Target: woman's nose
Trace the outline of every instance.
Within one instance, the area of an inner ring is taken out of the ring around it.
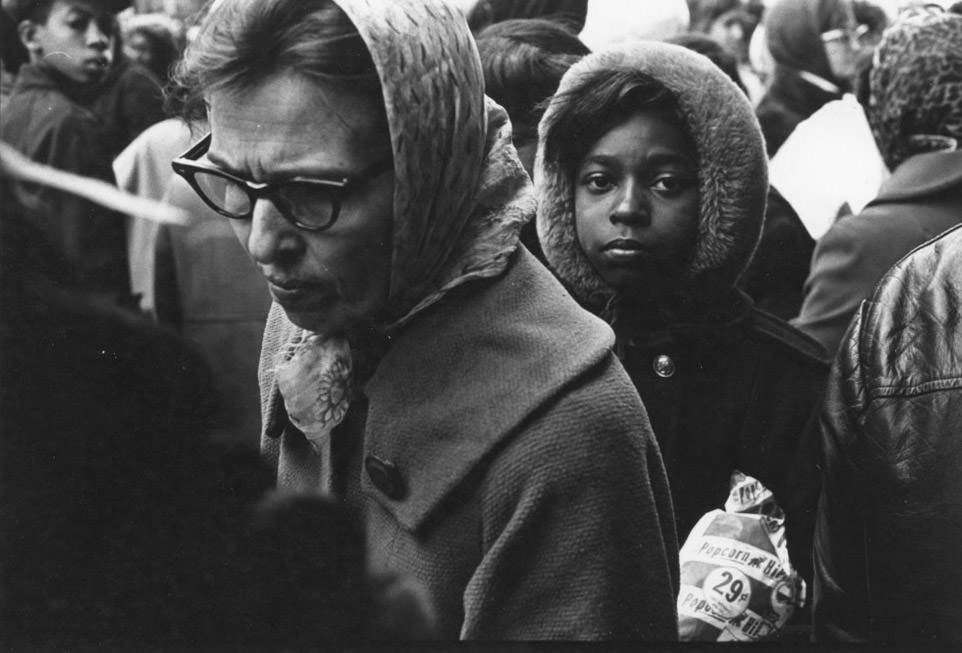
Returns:
[[[262,198],[255,203],[246,244],[249,256],[257,263],[263,266],[283,266],[291,263],[301,256],[305,250],[304,234],[300,230],[285,219],[270,200]]]
[[[650,209],[647,196],[637,183],[629,182],[624,187],[623,193],[619,198],[610,217],[612,224],[629,224],[633,226],[647,226],[650,222]]]

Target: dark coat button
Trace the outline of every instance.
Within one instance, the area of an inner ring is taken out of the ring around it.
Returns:
[[[653,369],[658,376],[662,378],[670,378],[676,373],[676,365],[670,356],[662,354],[656,357],[653,362]]]
[[[374,486],[387,497],[397,502],[406,496],[406,488],[402,476],[394,463],[372,456],[368,456],[365,461],[365,467],[369,477]]]

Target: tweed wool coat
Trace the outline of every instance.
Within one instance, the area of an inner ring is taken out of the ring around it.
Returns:
[[[408,574],[422,583],[435,607],[440,637],[474,639],[675,639],[676,631],[677,552],[667,480],[645,411],[632,384],[612,352],[613,336],[604,324],[580,308],[531,254],[521,247],[504,277],[464,287],[418,317],[396,337],[352,409],[366,401],[366,415],[350,415],[334,436],[346,442],[347,454],[328,468],[303,435],[287,422],[270,364],[293,328],[276,304],[269,317],[262,359],[263,411],[269,416],[261,447],[277,468],[279,487],[310,491],[332,484],[342,488],[342,498],[363,514],[372,565]]]
[[[913,156],[903,162],[883,185],[877,197],[870,202],[860,215],[840,218],[818,242],[813,255],[810,274],[805,283],[805,296],[799,316],[792,323],[817,340],[834,356],[844,334],[862,302],[870,297],[876,285],[890,268],[913,249],[962,221],[962,152],[935,152]]]

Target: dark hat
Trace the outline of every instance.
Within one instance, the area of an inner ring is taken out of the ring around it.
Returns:
[[[37,9],[52,6],[56,0],[2,0],[2,8],[18,23],[29,18]],[[83,0],[85,3],[113,14],[119,13],[131,5],[132,0]]]

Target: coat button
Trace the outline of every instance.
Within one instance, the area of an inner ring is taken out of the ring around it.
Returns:
[[[397,501],[403,499],[406,494],[405,484],[397,467],[394,463],[372,456],[368,456],[365,461],[365,467],[370,480],[377,489],[390,499]]]
[[[660,378],[670,378],[676,373],[676,365],[671,357],[663,354],[656,357],[653,362],[653,370]]]

